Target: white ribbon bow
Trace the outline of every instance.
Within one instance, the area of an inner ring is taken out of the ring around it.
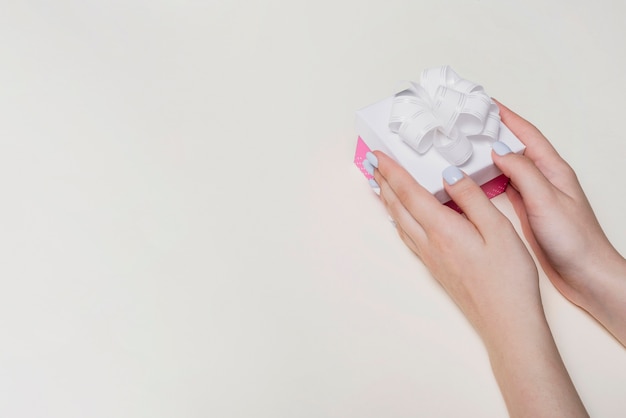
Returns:
[[[432,145],[450,164],[461,165],[471,157],[473,149],[470,140],[483,139],[492,142],[498,139],[500,123],[498,107],[485,92],[482,86],[463,79],[447,65],[424,70],[421,75],[419,84],[411,82],[408,88],[396,94],[393,102],[389,124],[390,131],[398,134],[403,141],[420,154],[425,153]]]

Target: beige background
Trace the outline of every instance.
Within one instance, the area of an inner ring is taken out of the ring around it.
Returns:
[[[617,249],[626,254],[624,177],[626,149],[624,129],[626,6],[622,1],[370,1],[154,1],[5,1],[0,2],[0,353],[0,416],[11,417],[355,417],[505,416],[506,411],[479,338],[453,304],[395,234],[380,203],[353,164],[354,111],[392,93],[397,80],[415,79],[424,67],[447,64],[538,125],[576,169],[603,226]],[[585,404],[593,416],[622,417],[626,412],[626,350],[584,313],[565,301],[542,276],[542,290],[547,314],[562,355]],[[509,217],[513,213],[505,196],[494,201]]]

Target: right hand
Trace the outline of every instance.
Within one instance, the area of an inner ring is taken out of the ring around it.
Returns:
[[[557,289],[569,300],[587,310],[624,342],[605,320],[606,315],[615,317],[615,312],[599,312],[607,307],[606,292],[613,288],[618,289],[620,294],[614,303],[625,302],[626,288],[625,261],[613,247],[602,230],[572,168],[560,156],[538,129],[498,102],[502,121],[526,146],[525,155],[492,153],[493,161],[512,181],[507,193],[520,220],[524,234],[548,277]]]

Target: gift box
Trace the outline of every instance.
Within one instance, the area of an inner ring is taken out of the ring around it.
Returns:
[[[509,181],[493,163],[491,156],[491,144],[497,140],[506,144],[515,153],[523,154],[524,146],[500,120],[497,106],[485,92],[481,86],[460,77],[448,66],[423,70],[419,83],[410,82],[395,95],[356,111],[356,130],[358,137],[354,162],[368,179],[372,177],[364,168],[362,163],[368,151],[380,150],[390,156],[410,173],[416,180],[442,203],[459,210],[444,190],[441,173],[448,165],[456,165],[481,186],[486,195],[491,198],[503,192]]]

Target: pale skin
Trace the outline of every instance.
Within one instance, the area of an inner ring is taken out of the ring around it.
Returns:
[[[511,416],[551,417],[555,416],[580,417],[588,416],[562,361],[545,318],[539,291],[537,269],[530,254],[509,221],[482,192],[478,185],[466,176],[451,185],[443,182],[447,192],[464,212],[464,216],[442,205],[403,169],[383,153],[375,151],[378,166],[373,175],[380,188],[380,198],[396,224],[401,239],[423,262],[463,312],[481,337],[488,352],[493,371]],[[526,238],[551,282],[565,297],[591,314],[620,342],[626,346],[626,262],[607,240],[574,173],[538,129],[498,102],[502,120],[526,146],[525,155],[492,153],[493,162],[512,180],[507,193],[520,219]]]

